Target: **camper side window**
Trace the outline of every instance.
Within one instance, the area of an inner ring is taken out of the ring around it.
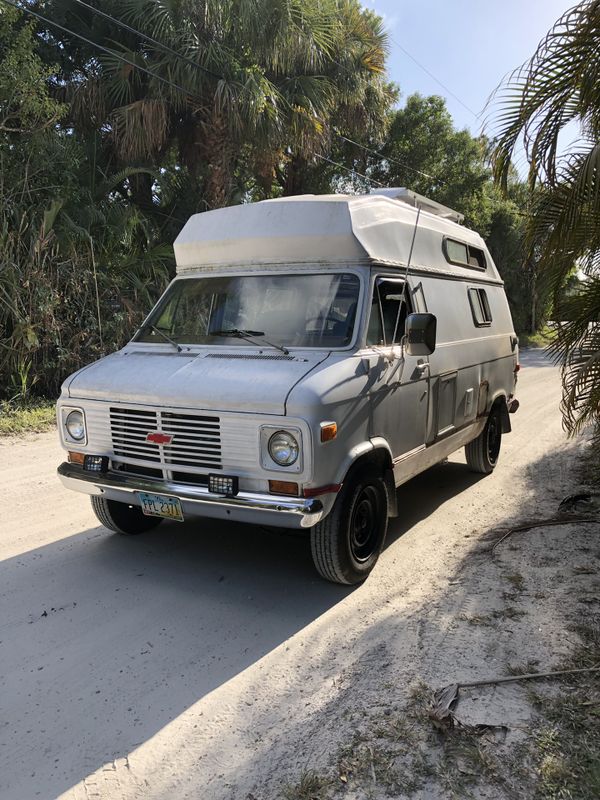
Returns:
[[[395,344],[399,344],[405,332],[406,317],[409,312],[405,291],[404,281],[378,278],[374,286],[372,302],[367,335],[367,345],[374,346],[391,346]]]
[[[474,323],[477,327],[489,326],[492,320],[492,316],[486,291],[483,289],[471,288],[467,290]]]
[[[446,260],[450,263],[471,268],[485,270],[487,265],[484,251],[476,246],[448,238],[444,236],[443,243],[443,250]]]

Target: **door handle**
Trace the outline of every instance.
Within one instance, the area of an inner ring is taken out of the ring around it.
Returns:
[[[418,371],[420,375],[423,375],[426,371],[430,369],[430,365],[429,362],[418,362],[416,366],[416,370]]]

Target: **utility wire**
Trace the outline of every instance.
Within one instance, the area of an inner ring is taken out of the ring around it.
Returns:
[[[405,169],[432,180],[439,181],[439,179],[433,176],[421,171],[402,162],[395,158],[389,156],[385,156],[378,152],[359,143],[354,141],[339,133],[336,133],[337,136],[345,141],[362,149],[378,157],[379,159],[394,163]]]
[[[187,96],[194,96],[191,92],[183,87],[132,61],[116,51],[106,47],[54,21],[49,19],[27,7],[19,5],[11,0],[0,0],[4,4],[11,6],[67,33],[135,68],[155,78],[161,82],[181,92]],[[340,134],[335,134],[342,139],[362,149],[375,155],[381,160],[393,161],[401,166],[431,179],[438,180],[433,177],[395,159],[388,158],[373,150]],[[362,178],[381,187],[385,185],[375,179],[315,152],[313,156],[334,165],[352,175],[357,175]],[[94,8],[81,0],[74,1],[98,13],[119,25],[159,46],[162,44],[131,27],[109,15]],[[195,66],[220,79],[224,78],[207,70],[171,48],[166,48],[175,56],[191,62]]]
[[[165,84],[180,91],[189,97],[194,95],[193,93],[181,86],[136,63],[115,51],[89,39],[73,31],[66,27],[39,14],[28,7],[19,5],[11,0],[0,0],[3,3],[37,18],[48,25],[54,26],[70,35],[75,37],[98,49],[147,74]]]
[[[473,116],[479,122],[480,115],[477,114],[468,106],[451,90],[426,67],[420,62],[403,46],[395,39],[389,35],[390,40],[407,56],[421,69],[428,75]]]
[[[312,155],[318,158],[342,169],[352,175],[357,175],[370,182],[376,184],[381,187],[384,187],[384,185],[375,179],[361,173],[356,170],[346,166],[338,162],[332,160],[315,152]]]
[[[77,4],[104,18],[146,41],[158,48],[172,55],[194,67],[219,80],[223,80],[224,77],[214,72],[185,55],[165,44],[147,35],[124,22],[82,0],[72,0]]]

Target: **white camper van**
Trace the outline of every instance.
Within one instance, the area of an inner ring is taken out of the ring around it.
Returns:
[[[461,225],[462,215],[405,189],[389,189],[362,196],[302,196],[231,207],[191,216],[174,244],[178,274],[125,348],[82,369],[65,381],[57,409],[61,442],[68,455],[57,471],[65,486],[88,495],[100,523],[122,534],[140,534],[167,520],[197,519],[199,536],[213,536],[212,518],[307,530],[317,571],[328,580],[352,585],[366,579],[383,547],[389,518],[398,514],[395,488],[463,446],[470,469],[491,474],[499,457],[502,434],[510,431],[509,414],[519,406],[514,397],[519,351],[502,282],[482,237]]]

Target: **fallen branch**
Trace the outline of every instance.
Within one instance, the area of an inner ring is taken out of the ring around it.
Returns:
[[[569,515],[562,517],[555,517],[547,519],[538,520],[524,525],[512,528],[506,531],[502,537],[493,544],[490,552],[493,554],[496,548],[506,539],[514,533],[524,532],[539,527],[585,523],[599,523],[600,519],[594,517]]]
[[[539,679],[559,676],[571,674],[584,673],[600,671],[600,663],[592,667],[569,669],[567,670],[553,671],[541,673],[527,673],[519,675],[508,676],[504,676],[497,678],[465,683],[459,683],[455,685],[459,688],[469,688],[488,685],[492,685],[509,682],[513,682],[523,680]]]
[[[432,706],[429,710],[429,716],[435,726],[440,730],[447,732],[456,726],[468,732],[480,734],[488,731],[499,730],[505,734],[507,730],[506,726],[485,724],[475,725],[470,725],[463,723],[455,717],[454,710],[459,698],[459,689],[478,687],[527,680],[553,678],[567,675],[596,672],[600,672],[600,663],[592,667],[553,671],[541,673],[529,673],[511,676],[505,676],[477,681],[451,684],[435,692]]]

